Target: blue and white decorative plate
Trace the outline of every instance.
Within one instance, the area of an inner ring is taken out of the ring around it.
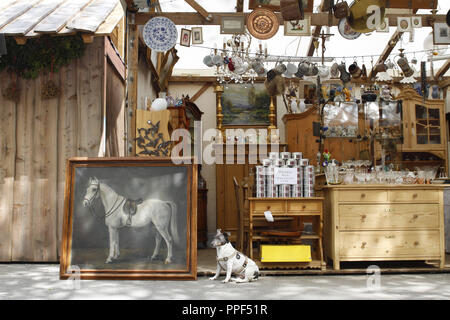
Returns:
[[[164,52],[169,50],[174,47],[177,41],[177,32],[176,25],[169,19],[165,17],[154,17],[148,21],[145,25],[143,29],[143,35],[144,41],[149,48],[157,52]]]

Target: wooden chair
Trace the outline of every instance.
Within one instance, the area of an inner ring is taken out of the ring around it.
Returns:
[[[249,208],[248,197],[252,196],[252,185],[240,186],[235,176],[233,180],[235,194],[238,217],[238,228],[236,244],[237,250],[249,256],[249,245],[248,241],[249,227]],[[290,222],[294,219],[290,217],[278,217],[276,223],[270,223],[266,221],[264,217],[253,218],[253,232],[256,234],[252,237],[259,242],[263,241],[272,242],[278,242],[281,240],[287,240],[301,237],[301,231],[292,231],[284,228],[278,230],[274,228]],[[240,191],[241,187],[243,191],[242,196]]]

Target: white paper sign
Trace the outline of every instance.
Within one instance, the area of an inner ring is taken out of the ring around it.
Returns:
[[[269,211],[265,211],[264,213],[265,217],[268,222],[274,222],[274,219],[272,213]]]
[[[298,182],[297,173],[297,169],[295,168],[283,168],[275,167],[274,170],[274,184],[277,185],[284,185],[282,184],[289,185],[296,185]]]

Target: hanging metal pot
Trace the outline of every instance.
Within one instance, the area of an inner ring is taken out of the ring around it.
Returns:
[[[360,78],[362,74],[362,72],[361,68],[357,65],[356,60],[354,63],[349,66],[349,72],[354,79]]]
[[[378,6],[380,9],[380,15],[379,20],[380,22],[384,21],[385,14],[386,0],[355,0],[350,6],[349,10],[349,14],[347,19],[348,23],[353,30],[362,33],[367,33],[371,32],[375,30],[377,26],[370,28],[368,25],[368,19],[374,14],[369,10],[368,10],[370,6]]]

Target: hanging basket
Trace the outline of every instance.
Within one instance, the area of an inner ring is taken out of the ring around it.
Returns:
[[[347,3],[348,2],[342,1],[344,2],[336,3],[333,8],[334,16],[338,19],[346,18],[349,14],[349,7]]]
[[[60,89],[59,88],[53,80],[48,80],[42,85],[41,90],[41,98],[44,99],[49,99],[58,97],[60,93]]]
[[[16,102],[16,103],[19,101],[20,97],[20,91],[19,89],[16,81],[12,81],[8,86],[8,87],[3,90],[2,95],[4,99]]]

